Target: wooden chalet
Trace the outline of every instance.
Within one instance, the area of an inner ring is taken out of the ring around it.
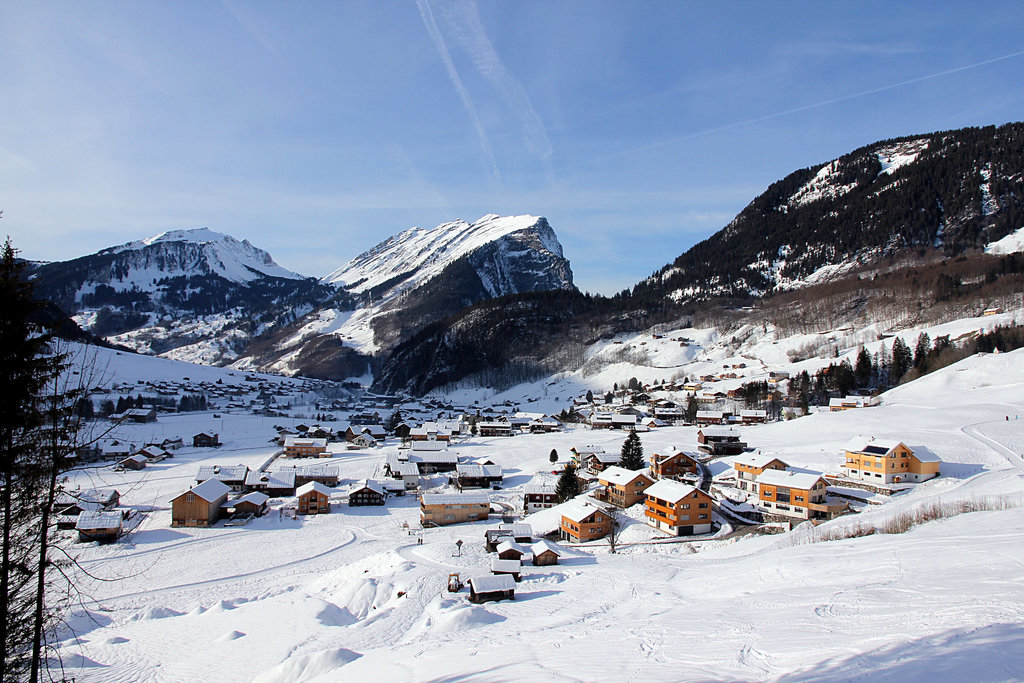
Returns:
[[[272,498],[289,497],[295,495],[296,479],[295,471],[290,468],[273,472],[249,471],[245,478],[245,490],[263,493]]]
[[[712,500],[708,494],[695,487],[667,479],[662,479],[647,489],[645,515],[650,525],[658,529],[677,536],[710,533],[712,526]]]
[[[295,436],[286,436],[283,443],[284,457],[303,458],[308,458],[331,457],[327,450],[327,440],[324,438],[314,438]]]
[[[295,475],[295,486],[301,486],[310,482],[318,482],[328,487],[336,487],[339,482],[339,471],[338,466],[324,465],[309,465],[292,468]]]
[[[420,474],[429,474],[455,471],[458,464],[458,457],[456,453],[445,450],[433,451],[415,449],[416,445],[427,445],[441,442],[419,442],[414,445],[413,452],[409,455],[408,462],[414,464],[418,467]]]
[[[884,484],[918,483],[939,476],[941,460],[928,449],[922,446],[909,447],[900,441],[870,438],[857,436],[845,447],[844,473],[847,477]]]
[[[575,499],[564,504],[561,508],[562,513],[559,530],[559,535],[562,540],[580,543],[602,538],[610,532],[611,519],[603,510],[580,500]]]
[[[621,454],[617,453],[608,453],[603,451],[589,454],[585,457],[583,469],[593,474],[598,474],[610,467],[618,465],[621,460]]]
[[[199,467],[195,480],[197,484],[213,479],[220,481],[230,487],[232,491],[240,492],[244,491],[246,479],[250,469],[245,465],[240,464],[235,466],[213,465],[205,465]]]
[[[623,508],[627,508],[645,499],[644,492],[655,481],[643,471],[635,471],[616,466],[605,468],[598,477],[600,487],[593,496],[599,500]]]
[[[767,420],[767,411],[762,409],[755,410],[741,410],[739,414],[740,422],[747,424],[756,424],[765,423]]]
[[[546,484],[529,484],[524,487],[524,513],[530,514],[539,510],[553,507],[557,502],[557,498],[554,485]]]
[[[847,504],[836,500],[830,501],[827,495],[827,483],[820,473],[767,469],[758,476],[756,482],[758,486],[758,507],[767,512],[797,519],[830,519],[841,514],[847,510]]]
[[[507,574],[498,574],[469,578],[468,583],[470,592],[469,601],[478,604],[492,601],[508,600],[515,600],[515,581],[513,577]]]
[[[198,484],[171,500],[172,508],[172,527],[208,527],[217,521],[221,515],[221,504],[226,501],[231,488],[217,479],[209,479]]]
[[[729,414],[725,411],[715,410],[698,410],[696,414],[696,423],[699,425],[723,425],[728,423]]]
[[[485,488],[500,487],[503,480],[503,473],[501,465],[456,464],[457,475],[456,480],[459,489],[472,488]]]
[[[713,456],[728,455],[738,455],[744,452],[747,443],[740,441],[740,432],[730,427],[724,427],[708,426],[698,430],[697,435],[698,449]]]
[[[736,474],[737,487],[744,491],[748,491],[754,494],[758,493],[757,477],[766,470],[776,470],[783,471],[787,469],[788,465],[776,456],[771,454],[754,453],[741,455],[734,460],[733,464]]]
[[[498,421],[477,422],[477,432],[480,437],[509,437],[513,435],[511,423]]]
[[[194,435],[192,441],[193,448],[212,448],[219,447],[221,444],[219,440],[219,434],[213,434],[206,432],[201,432]]]
[[[676,449],[673,447],[660,454],[653,453],[650,459],[652,476],[657,479],[677,479],[685,475],[699,476],[701,472],[697,455]]]
[[[386,504],[388,493],[381,483],[373,480],[363,480],[354,483],[350,488],[348,502],[349,506],[362,506],[373,505],[380,506]]]
[[[157,412],[153,409],[138,408],[125,411],[121,416],[124,421],[138,423],[149,423],[157,421]]]
[[[298,514],[309,515],[326,513],[330,513],[330,496],[332,492],[328,487],[316,481],[311,481],[297,488],[296,492],[297,508]]]
[[[490,498],[488,494],[481,492],[465,493],[423,494],[420,501],[421,521],[421,526],[441,526],[465,522],[484,521],[488,518],[490,510]]]

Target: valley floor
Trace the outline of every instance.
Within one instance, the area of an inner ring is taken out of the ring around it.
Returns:
[[[241,528],[170,529],[169,498],[186,489],[200,463],[260,465],[271,453],[272,425],[257,418],[225,416],[222,450],[182,449],[173,459],[139,472],[77,471],[74,484],[118,487],[124,504],[148,511],[138,529],[114,545],[78,544],[80,597],[61,648],[67,672],[79,681],[388,681],[801,680],[1023,680],[1024,622],[1024,507],[965,514],[915,527],[906,533],[810,543],[805,527],[780,535],[626,547],[611,555],[606,545],[573,548],[558,566],[526,567],[514,601],[470,605],[466,593],[445,592],[449,572],[485,575],[490,558],[483,550],[483,522],[426,530],[419,545],[417,497],[390,498],[386,507],[354,508],[335,504],[332,514],[294,519],[272,513]],[[877,524],[925,503],[997,496],[1016,506],[1024,500],[1024,351],[976,356],[885,394],[881,406],[744,428],[744,441],[797,467],[839,472],[842,446],[858,433],[927,446],[944,460],[941,477],[817,529]],[[456,448],[463,457],[488,456],[506,469],[506,488],[494,497],[514,504],[518,488],[530,481],[553,478],[547,456],[554,447],[565,460],[570,447],[594,444],[617,451],[623,435],[578,429],[559,434],[473,439]],[[347,481],[374,475],[386,449],[340,453],[333,460]],[[693,448],[695,428],[664,428],[641,435],[647,455],[672,445]],[[218,426],[205,417],[161,418],[161,428],[187,433]],[[632,541],[659,536],[635,524]],[[465,541],[457,558],[455,540]]]

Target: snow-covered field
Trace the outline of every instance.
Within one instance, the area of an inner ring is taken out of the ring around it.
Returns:
[[[606,545],[570,549],[562,565],[526,568],[514,602],[469,605],[466,592],[446,593],[447,573],[486,574],[482,523],[426,530],[421,545],[405,526],[418,524],[417,500],[411,496],[390,499],[386,507],[352,508],[337,503],[331,514],[293,520],[273,513],[242,528],[170,529],[169,497],[186,489],[200,464],[259,464],[274,452],[272,422],[254,416],[161,416],[159,423],[132,428],[185,436],[207,428],[221,433],[222,449],[181,449],[174,458],[136,473],[94,469],[74,472],[74,484],[118,487],[124,505],[150,510],[137,530],[114,545],[74,544],[83,569],[110,582],[79,577],[82,594],[61,651],[77,681],[243,681],[784,680],[1024,680],[1024,573],[1024,508],[971,513],[919,526],[906,533],[806,544],[802,528],[786,534],[686,543],[626,546],[613,556]],[[743,428],[743,440],[796,466],[838,472],[841,446],[856,434],[872,434],[927,446],[943,459],[942,476],[890,501],[818,528],[877,523],[923,503],[1001,494],[1024,503],[1024,351],[973,357],[886,394],[880,407],[811,415],[791,421]],[[570,447],[592,444],[618,450],[623,435],[579,429],[558,434],[472,439],[455,446],[461,456],[491,458],[506,469],[505,489],[494,497],[518,506],[517,489],[527,482],[553,478],[547,456],[554,447],[565,460]],[[344,483],[371,475],[393,443],[383,448],[335,454]],[[695,428],[665,428],[641,435],[647,455],[672,445],[692,449]]]

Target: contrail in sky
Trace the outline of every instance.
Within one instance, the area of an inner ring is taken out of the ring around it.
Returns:
[[[623,156],[637,152],[654,149],[710,134],[720,132],[793,114],[871,95],[973,69],[1024,55],[1024,50],[964,66],[957,67],[884,86],[840,97],[822,101],[774,113],[730,123],[659,141],[598,157],[594,161],[604,160]]]
[[[473,0],[455,0],[440,5],[439,14],[454,34],[454,38],[470,56],[478,70],[504,100],[507,107],[520,118],[524,141],[530,153],[542,159],[550,156],[553,151],[543,123],[533,107],[524,87],[507,69],[488,37],[482,24],[476,4]]]
[[[492,146],[482,125],[474,104],[457,71],[446,44],[436,22],[430,5],[429,0],[417,0],[417,5],[426,28],[436,46],[450,78],[464,105],[470,117],[484,151],[490,163],[492,172],[496,180],[500,181],[500,174]]]

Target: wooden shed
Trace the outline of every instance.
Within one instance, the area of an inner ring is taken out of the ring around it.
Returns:
[[[498,601],[506,599],[515,600],[515,580],[508,574],[484,576],[470,578],[468,582],[470,590],[469,601],[478,604],[491,601]]]
[[[565,552],[555,545],[545,540],[541,540],[531,545],[531,550],[533,557],[533,566],[539,566],[556,565]]]
[[[509,539],[500,542],[496,547],[497,555],[500,560],[512,560],[521,561],[523,556],[527,554],[527,550],[513,540]]]
[[[107,511],[83,512],[79,514],[75,528],[78,532],[79,541],[92,541],[109,542],[116,541],[121,534],[123,519],[121,511]]]

